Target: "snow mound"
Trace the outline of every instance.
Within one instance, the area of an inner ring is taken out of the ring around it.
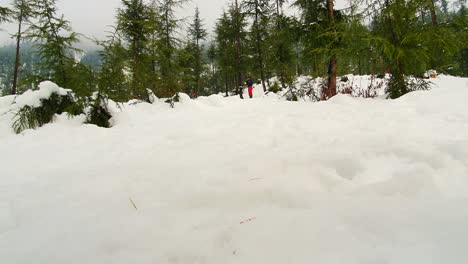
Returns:
[[[430,91],[411,93],[397,100],[369,100],[342,94],[326,102],[287,102],[256,88],[253,99],[213,96],[190,100],[184,96],[174,109],[159,101],[155,103],[122,104],[115,114],[115,126],[109,130],[82,124],[82,117],[70,120],[63,114],[52,124],[16,137],[9,131],[0,130],[0,260],[5,263],[36,263],[59,264],[65,263],[162,264],[191,263],[216,264],[220,263],[271,264],[298,263],[345,264],[398,263],[460,264],[468,260],[468,114],[466,100],[468,96],[468,79],[439,76]],[[12,97],[0,98],[1,114],[10,106]],[[4,125],[5,115],[0,115],[0,126]]]
[[[17,97],[15,101],[18,108],[25,107],[23,106],[40,107],[41,105],[41,100],[50,98],[53,93],[63,96],[67,95],[72,90],[62,88],[54,83],[49,81],[44,81],[46,82],[41,82],[38,86],[39,90],[29,90]]]
[[[220,107],[225,105],[225,100],[223,96],[219,94],[215,94],[217,95],[213,95],[206,97],[201,97],[197,98],[197,102],[198,101],[210,106]]]
[[[350,74],[350,75],[341,76],[337,80],[337,92],[350,95],[354,97],[368,98],[383,97],[386,95],[385,89],[391,76],[387,75],[381,78],[371,75],[358,76]],[[320,77],[315,78],[310,76],[299,76],[294,83],[293,87],[286,89],[279,93],[280,96],[289,100],[293,100],[294,96],[298,100],[316,102],[322,100],[322,92],[326,84],[327,79]],[[279,81],[273,78],[271,82],[277,82]]]

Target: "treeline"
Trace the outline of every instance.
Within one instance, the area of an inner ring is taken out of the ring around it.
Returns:
[[[235,94],[242,96],[242,88],[247,77],[252,76],[264,91],[276,91],[291,86],[298,75],[307,75],[327,77],[323,87],[324,99],[336,95],[336,77],[345,74],[377,74],[392,73],[388,90],[390,98],[396,98],[412,90],[420,88],[421,83],[410,81],[409,76],[421,77],[426,70],[433,69],[446,74],[468,76],[468,17],[465,6],[465,0],[458,0],[450,10],[446,0],[354,0],[347,9],[337,10],[332,0],[233,0],[219,18],[213,32],[209,32],[196,9],[186,31],[186,37],[182,38],[179,33],[184,31],[175,11],[186,4],[186,0],[123,0],[117,14],[117,23],[107,38],[96,42],[102,47],[98,67],[91,67],[76,56],[83,52],[75,48],[80,36],[72,30],[69,22],[57,12],[55,0],[13,0],[10,8],[0,8],[0,22],[8,21],[17,24],[15,60],[9,92],[17,93],[34,86],[42,80],[52,80],[60,86],[73,89],[79,95],[89,95],[97,90],[116,101],[126,101],[130,99],[151,100],[151,94],[164,98],[172,98],[179,92],[184,92],[194,97],[216,93]],[[27,72],[22,67],[20,50],[25,40],[32,41],[41,61],[35,70]],[[300,16],[291,16],[283,11],[289,5],[299,11]],[[270,83],[271,77],[277,77],[278,82]]]
[[[35,76],[36,72],[40,71],[41,59],[38,52],[30,42],[23,42],[21,48],[20,52],[21,64],[19,69],[22,77],[18,79],[18,88],[20,93],[30,86],[30,81],[28,76]],[[15,59],[16,53],[16,45],[8,45],[6,46],[0,47],[0,90],[3,89],[5,93],[10,94],[14,72]],[[92,50],[81,54],[77,54],[77,60],[85,65],[95,71],[99,70],[101,63],[99,52],[96,50]]]

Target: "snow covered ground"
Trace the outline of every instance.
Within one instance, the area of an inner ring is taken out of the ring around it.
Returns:
[[[272,95],[263,97],[257,87],[255,98],[251,100],[213,96],[196,100],[184,100],[173,109],[162,103],[127,106],[115,115],[113,129],[104,129],[82,124],[84,116],[69,120],[65,115],[58,117],[57,122],[15,136],[11,129],[11,97],[0,98],[0,264],[147,264],[232,263],[255,264],[313,263],[326,264],[468,264],[468,79],[442,76],[434,81],[436,87],[430,91],[412,93],[397,100],[363,99],[340,95],[327,102],[287,102]]]

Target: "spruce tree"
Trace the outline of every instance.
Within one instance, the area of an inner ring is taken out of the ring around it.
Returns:
[[[297,0],[293,3],[301,9],[303,23],[312,28],[308,32],[312,34],[312,38],[317,38],[311,42],[315,44],[311,49],[327,55],[327,78],[327,87],[323,94],[326,99],[336,95],[337,91],[336,89],[337,67],[338,62],[337,53],[340,43],[338,28],[338,17],[339,14],[335,9],[333,0]]]
[[[9,17],[11,13],[11,10],[8,8],[0,6],[0,25],[5,22],[9,21]],[[1,28],[0,30],[1,32]]]
[[[327,0],[329,30],[332,36],[331,51],[328,72],[328,87],[326,95],[329,99],[337,94],[336,81],[337,83],[337,55],[335,50],[338,40],[336,26],[335,12],[334,5],[334,0]]]
[[[195,10],[195,14],[194,19],[188,30],[191,40],[194,46],[193,55],[195,62],[194,68],[195,82],[195,94],[198,96],[200,93],[200,77],[202,72],[203,66],[203,46],[200,42],[206,39],[207,35],[207,31],[204,28],[203,22],[200,18],[200,15],[198,7]]]
[[[270,44],[269,64],[279,80],[283,89],[292,83],[293,78],[295,74],[293,43],[294,36],[293,21],[291,18],[283,14],[282,7],[283,1],[276,1],[276,11],[270,24],[270,35],[266,42]]]
[[[122,36],[128,44],[128,51],[131,62],[129,66],[131,74],[131,82],[130,82],[132,94],[137,98],[143,100],[148,100],[148,94],[146,90],[146,76],[148,75],[147,58],[145,55],[145,51],[148,31],[147,22],[149,18],[149,10],[142,0],[122,0],[123,7],[119,9],[117,14],[118,28],[122,34]]]
[[[265,41],[267,34],[269,17],[272,13],[271,0],[245,0],[243,4],[247,14],[253,18],[253,22],[252,29],[253,37],[255,41],[255,58],[257,62],[257,68],[260,73],[261,81],[264,92],[266,92],[267,88],[265,82],[265,67],[264,63],[265,59],[264,55],[265,53]]]
[[[216,41],[216,61],[219,66],[220,74],[222,77],[222,84],[224,87],[225,95],[229,97],[229,92],[232,88],[231,83],[231,77],[235,75],[234,67],[235,63],[235,38],[234,38],[231,20],[227,12],[223,12],[222,17],[218,21],[216,25],[215,31]]]
[[[182,48],[177,50],[177,63],[180,69],[178,78],[182,83],[184,92],[194,98],[197,96],[195,86],[196,88],[196,76],[195,72],[196,64],[195,54],[197,49],[196,45],[193,41],[189,40],[185,42]]]
[[[161,39],[160,36],[162,31],[161,16],[159,8],[159,4],[157,0],[151,0],[148,5],[149,11],[147,25],[148,34],[147,41],[147,54],[150,65],[150,73],[148,77],[148,81],[150,84],[148,88],[152,90],[154,94],[157,89],[157,83],[160,77],[158,61],[159,61],[159,55],[158,51]]]
[[[417,88],[410,84],[407,79],[409,75],[421,76],[426,69],[430,58],[427,46],[427,35],[428,31],[424,29],[423,24],[417,15],[420,6],[417,1],[393,0],[386,0],[381,8],[381,13],[375,16],[373,32],[374,36],[372,45],[381,50],[384,59],[391,73],[391,78],[388,89],[389,97],[393,99],[397,98]]]
[[[80,51],[73,46],[78,42],[78,34],[72,31],[69,21],[65,20],[63,16],[57,16],[56,0],[37,0],[33,6],[37,21],[31,25],[30,30],[26,36],[33,40],[39,54],[47,76],[41,76],[45,79],[50,79],[62,87],[71,88],[81,88],[79,87],[72,87],[69,76],[76,62],[74,57],[75,53]]]
[[[16,44],[15,61],[13,73],[12,93],[13,95],[17,93],[17,89],[19,73],[20,63],[20,51],[21,43],[23,35],[23,27],[25,23],[29,23],[31,18],[34,16],[33,8],[34,10],[34,1],[28,0],[14,0],[12,4],[13,6],[12,16],[17,23],[18,27],[17,33],[15,37],[16,39]]]
[[[294,40],[292,19],[283,13],[283,4],[287,1],[281,0],[274,1],[275,5],[274,11],[276,10],[272,16],[269,27],[270,34],[266,41],[269,46],[268,63],[273,71],[279,79],[282,88],[286,88],[292,81],[295,69],[294,60],[295,56],[293,50]],[[268,76],[271,77],[269,72]]]
[[[132,92],[130,83],[125,73],[127,62],[127,57],[128,53],[125,47],[122,39],[117,30],[109,36],[108,36],[106,40],[97,43],[103,48],[100,52],[100,55],[102,63],[98,75],[98,86],[100,91],[108,95],[109,98],[117,102],[125,102],[132,98],[133,90]]]
[[[447,68],[447,72],[452,74],[464,76],[468,76],[468,31],[466,30],[468,27],[468,13],[466,9],[464,0],[460,0],[458,3],[459,9],[451,14],[448,22],[447,27],[453,32],[455,32],[457,40],[459,40],[460,44],[457,48],[456,53],[450,61],[451,65]]]
[[[175,14],[175,9],[184,5],[188,0],[162,0],[159,4],[159,13],[161,18],[161,22],[159,48],[159,63],[161,78],[160,78],[158,95],[162,97],[171,97],[177,94],[180,89],[180,85],[177,80],[179,71],[176,55],[180,40],[175,36],[176,31],[178,28],[178,20]]]
[[[217,56],[218,56],[216,48],[216,45],[214,41],[211,41],[207,53],[207,58],[209,63],[210,69],[210,77],[208,82],[210,87],[212,88],[214,93],[217,94],[221,92],[219,88],[220,87],[218,83],[218,66],[216,62]]]
[[[235,41],[235,54],[236,62],[235,66],[236,74],[236,79],[237,92],[241,99],[243,99],[243,68],[245,68],[243,56],[243,50],[245,37],[246,15],[242,11],[239,4],[238,0],[235,0],[234,5],[230,8],[230,13],[232,20],[232,31]]]

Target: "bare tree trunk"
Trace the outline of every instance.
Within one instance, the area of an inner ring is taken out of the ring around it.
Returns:
[[[255,3],[255,22],[254,20],[256,31],[256,36],[257,40],[256,42],[257,46],[257,50],[259,58],[259,66],[261,78],[262,86],[265,93],[267,91],[265,83],[264,65],[263,60],[263,54],[261,46],[261,40],[259,24],[259,9],[258,0],[256,0]]]
[[[277,13],[278,17],[280,13],[280,7],[281,5],[280,0],[276,0],[276,5]]]
[[[336,56],[335,51],[332,51],[332,54],[329,62],[328,73],[328,82],[327,97],[330,98],[336,95],[337,92],[336,87],[337,64],[337,60]],[[330,22],[331,27],[332,26],[333,30],[335,30],[334,4],[334,0],[327,0],[328,2],[328,10]],[[334,38],[333,41],[337,41]]]
[[[227,73],[224,73],[225,89],[225,93],[227,98],[229,95],[229,91],[228,93],[229,89],[229,82],[228,78]]]
[[[237,29],[236,36],[236,59],[238,71],[237,74],[237,89],[241,99],[245,99],[243,98],[242,79],[242,73],[240,68],[241,66],[241,50],[240,29],[240,12],[238,2],[238,0],[235,0],[236,10],[236,27],[237,25],[236,31]]]
[[[199,86],[200,78],[200,57],[200,51],[199,40],[197,37],[196,42],[196,48],[197,52],[196,57],[196,70],[195,74],[196,80],[195,79],[196,85],[195,90],[196,96],[197,98],[200,94],[200,90],[199,92],[200,84]]]
[[[301,53],[299,42],[300,41],[299,39],[297,43],[296,41],[296,74],[297,76],[301,76],[303,72],[303,69],[301,65],[300,56],[300,51]]]
[[[139,61],[138,58],[138,47],[137,40],[135,39],[133,39],[133,44],[132,42],[133,48],[133,64],[132,83],[132,88],[135,96],[139,97],[137,98],[143,100],[143,95],[140,90],[139,80],[138,73],[139,75],[138,68]]]
[[[278,49],[279,49],[279,61],[281,65],[280,73],[280,80],[282,88],[285,89],[286,87],[286,80],[285,82],[286,77],[286,73],[284,67],[284,62],[283,51],[284,47],[283,42],[280,42]],[[277,18],[277,22],[276,27],[277,25],[277,31],[282,30],[282,24],[280,20],[281,18],[282,20],[282,3],[280,0],[276,0]]]
[[[18,25],[17,41],[16,46],[16,55],[14,69],[14,73],[12,89],[12,95],[16,95],[17,93],[17,88],[19,71],[20,63],[20,46],[22,34],[23,10],[20,10]]]
[[[435,5],[434,0],[429,0],[429,5],[431,6],[429,6],[431,14],[432,25],[435,26],[437,26],[438,22],[437,24],[437,17],[435,9]]]
[[[332,55],[332,56],[330,59],[328,71],[328,81],[327,98],[330,98],[336,95],[337,93],[336,85],[337,81],[337,60],[336,55]]]

